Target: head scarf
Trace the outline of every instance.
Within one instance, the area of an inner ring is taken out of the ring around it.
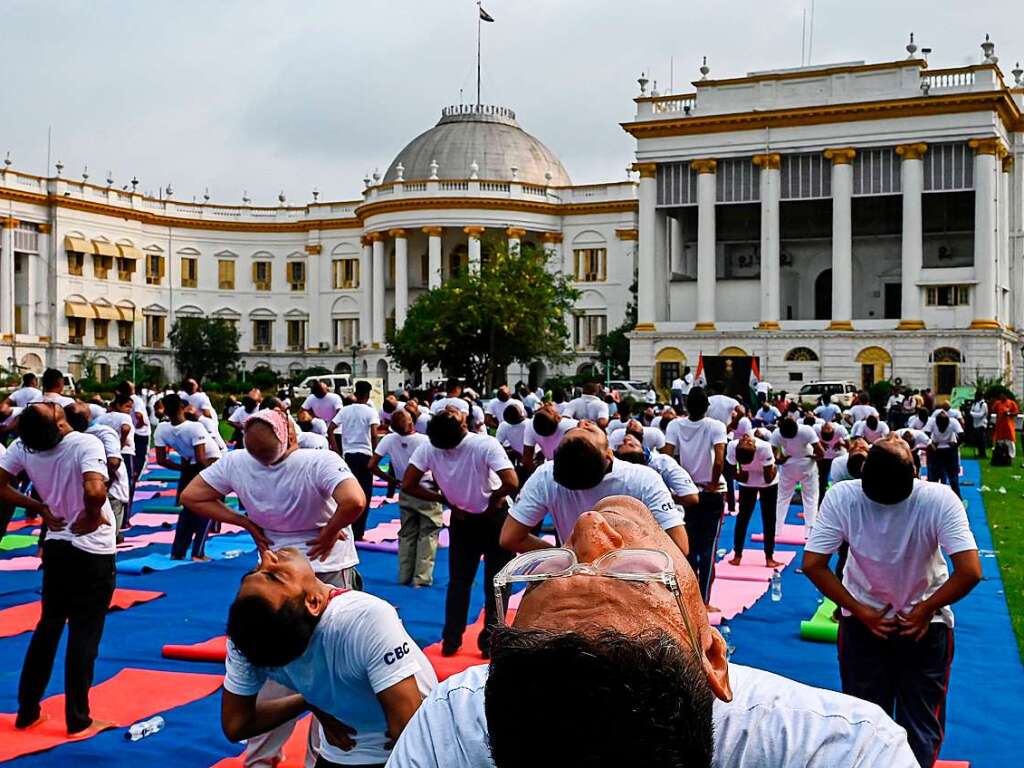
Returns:
[[[278,459],[288,449],[289,443],[288,417],[283,413],[275,409],[264,409],[251,414],[246,420],[246,422],[260,421],[269,425],[272,429],[279,443]]]

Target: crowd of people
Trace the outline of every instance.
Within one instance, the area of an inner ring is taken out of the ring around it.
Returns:
[[[669,404],[618,398],[591,381],[574,394],[502,386],[486,401],[454,379],[438,391],[397,390],[374,406],[368,381],[343,395],[316,381],[301,403],[252,390],[219,413],[194,378],[166,392],[123,382],[107,404],[66,397],[61,372],[47,370],[38,389],[32,375],[2,403],[3,428],[17,437],[0,458],[0,520],[18,506],[43,520],[43,614],[26,654],[19,689],[18,728],[34,726],[65,622],[68,626],[66,719],[70,734],[107,728],[89,717],[88,691],[114,579],[115,545],[130,522],[134,489],[152,440],[159,465],[178,472],[179,517],[170,557],[201,559],[211,526],[237,524],[251,535],[261,554],[227,611],[228,649],[221,724],[229,739],[247,739],[245,765],[273,765],[300,715],[313,711],[308,764],[422,766],[621,765],[668,766],[931,766],[941,748],[954,623],[951,604],[967,595],[981,577],[977,550],[959,494],[959,450],[964,441],[1014,456],[1016,403],[1004,395],[988,403],[980,394],[966,411],[897,389],[880,412],[862,392],[848,408],[831,401],[808,405],[761,387],[755,400],[696,385],[688,370],[672,384]],[[766,568],[780,568],[774,547],[797,496],[807,537],[802,571],[839,608],[841,694],[729,663],[723,638],[709,623],[718,543],[726,510],[736,512],[732,565],[743,564],[750,521],[759,504]],[[397,581],[412,588],[431,587],[446,510],[450,543],[441,655],[454,656],[463,646],[474,584],[483,561],[484,624],[477,641],[480,663],[441,682],[389,603],[364,592],[355,542],[364,538],[375,476],[397,497],[400,517]],[[516,609],[509,608],[511,592],[527,584]]]

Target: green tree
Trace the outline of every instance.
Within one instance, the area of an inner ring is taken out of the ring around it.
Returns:
[[[507,368],[515,362],[526,365],[542,359],[556,365],[569,359],[569,333],[567,318],[578,295],[564,275],[549,270],[546,253],[526,243],[511,254],[503,242],[493,242],[486,251],[490,256],[477,275],[464,268],[440,287],[421,295],[410,309],[403,328],[388,337],[388,354],[404,369],[415,372],[425,365],[488,390],[494,387]]]
[[[601,361],[605,363],[610,363],[610,378],[617,379],[629,379],[629,371],[630,343],[627,334],[633,331],[637,322],[637,301],[638,279],[635,271],[630,289],[630,300],[626,308],[626,314],[623,323],[606,334],[599,335],[596,340],[596,345]]]
[[[169,340],[174,353],[176,367],[181,376],[216,381],[225,380],[231,376],[239,361],[238,341],[239,333],[229,322],[219,318],[179,318],[173,325],[169,335]]]

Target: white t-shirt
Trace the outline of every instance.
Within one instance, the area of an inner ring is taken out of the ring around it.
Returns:
[[[341,433],[342,453],[357,453],[371,456],[373,452],[371,433],[373,427],[380,424],[380,420],[376,410],[368,404],[362,403],[352,403],[342,408],[333,418],[333,422],[336,426],[336,431]]]
[[[66,525],[62,531],[48,531],[47,539],[68,541],[77,548],[93,554],[114,554],[116,530],[114,517],[109,502],[105,500],[101,509],[101,517],[107,524],[102,524],[93,532],[79,537],[71,532],[72,525],[84,510],[83,476],[87,473],[96,473],[108,479],[106,456],[103,444],[96,436],[72,431],[65,435],[59,444],[48,451],[38,452],[28,451],[19,439],[13,442],[0,460],[0,467],[15,477],[23,471],[27,474],[39,496],[55,517],[64,520]]]
[[[774,424],[781,416],[781,414],[777,408],[771,405],[767,410],[761,408],[756,411],[754,418],[760,419],[763,424],[768,425]]]
[[[835,403],[830,402],[817,406],[814,410],[814,414],[825,421],[834,421],[837,415],[841,414],[841,408]]]
[[[923,430],[927,427],[927,422],[923,420],[915,414],[915,415],[910,417],[907,422],[907,427],[917,430]]]
[[[416,420],[415,428],[418,433],[425,434],[427,433],[427,428],[431,419],[431,415],[429,411],[421,410]]]
[[[224,689],[239,696],[255,696],[269,678],[299,693],[311,704],[357,730],[355,747],[347,752],[333,746],[320,734],[320,753],[328,762],[345,765],[384,763],[392,753],[384,747],[388,741],[386,717],[376,695],[413,676],[422,696],[427,696],[437,684],[437,678],[428,660],[406,631],[394,608],[379,598],[361,591],[348,591],[334,597],[324,610],[303,655],[284,666],[264,668],[252,666],[229,640],[225,666]]]
[[[121,462],[108,487],[108,497],[127,504],[130,492],[126,465],[123,460],[122,447],[119,435],[110,426],[94,424],[84,432],[95,436],[102,442],[106,459],[115,458]]]
[[[195,446],[204,445],[206,458],[219,457],[220,451],[204,426],[198,422],[185,420],[178,425],[173,425],[169,422],[161,422],[157,427],[154,433],[154,443],[156,447],[171,448],[183,458],[192,462],[196,461]]]
[[[523,439],[524,447],[534,447],[540,451],[546,459],[553,459],[554,453],[566,432],[578,426],[578,420],[570,418],[562,418],[556,426],[555,431],[547,437],[536,433],[533,426],[533,420],[528,420]]]
[[[58,404],[62,407],[65,407],[75,402],[75,400],[60,393],[51,392],[42,393],[41,397],[32,402],[54,402]]]
[[[833,460],[830,468],[829,477],[830,483],[834,484],[854,479],[848,470],[848,463],[850,454],[844,453]]]
[[[963,504],[949,486],[916,480],[909,498],[895,505],[883,505],[872,501],[864,494],[860,479],[834,485],[825,496],[806,546],[807,551],[823,554],[832,554],[845,542],[850,543],[849,556],[843,575],[843,584],[857,600],[876,609],[892,605],[891,615],[907,611],[936,592],[948,580],[948,570],[940,548],[951,555],[977,548]],[[953,611],[946,605],[932,620],[953,626]]]
[[[866,404],[854,404],[847,412],[847,414],[854,423],[865,420],[869,416],[873,415],[877,417],[879,415],[877,411],[873,406]]]
[[[525,416],[526,412],[523,403],[516,399],[511,397],[507,400],[503,401],[496,397],[487,402],[486,413],[491,416],[500,424],[503,422],[504,412],[510,405],[514,406]]]
[[[715,446],[727,444],[726,424],[716,419],[706,416],[697,421],[686,418],[678,418],[671,421],[667,428],[666,441],[674,446],[676,458],[698,486],[703,486],[711,481],[714,458]],[[724,490],[724,479],[721,484]]]
[[[822,422],[814,427],[823,450],[823,455],[825,459],[834,459],[847,451],[843,444],[847,441],[849,436],[845,426],[838,424],[832,424],[833,434],[831,440],[825,440],[822,436],[822,432],[825,422]]]
[[[784,473],[802,472],[810,468],[813,464],[813,450],[812,446],[819,443],[818,435],[812,427],[802,424],[798,424],[796,436],[789,438],[783,437],[781,430],[774,431],[769,442],[773,448],[779,448],[788,460],[780,465],[780,471]]]
[[[699,490],[686,471],[672,458],[665,454],[654,452],[649,455],[647,466],[657,472],[661,477],[666,486],[674,497],[682,497],[699,494]]]
[[[90,416],[90,421],[94,422],[102,416],[107,413],[107,409],[102,405],[94,403],[87,403],[87,407],[89,408]]]
[[[851,437],[861,437],[866,440],[869,444],[873,444],[877,441],[889,435],[890,429],[887,423],[883,421],[879,421],[875,429],[870,429],[866,420],[854,422],[851,431]]]
[[[563,415],[576,419],[585,419],[596,422],[609,419],[609,407],[600,397],[593,395],[584,395],[569,402]]]
[[[930,435],[922,430],[907,428],[897,430],[896,434],[905,440],[909,436],[912,442],[912,450],[919,451],[926,449],[931,445],[932,439]]]
[[[439,413],[449,406],[453,406],[464,413],[469,415],[470,411],[468,402],[463,397],[445,397],[434,401],[429,408],[431,414],[435,414]]]
[[[730,704],[714,699],[712,715],[714,727],[714,754],[711,768],[766,768],[780,766],[807,768],[917,768],[917,762],[908,745],[904,729],[894,723],[878,706],[837,692],[816,688],[751,667],[729,664],[729,675],[734,697]],[[451,676],[431,692],[403,731],[386,768],[493,768],[488,739],[485,699],[488,665],[479,665]]]
[[[132,437],[134,430],[132,417],[128,414],[114,411],[102,412],[99,417],[95,419],[94,423],[108,427],[115,433],[123,454],[134,455],[134,448]],[[124,435],[124,426],[127,426],[127,436]]]
[[[30,403],[42,400],[42,392],[38,388],[32,387],[26,387],[22,386],[8,394],[8,399],[12,401],[15,406],[23,408]]]
[[[327,392],[321,399],[312,394],[309,395],[302,404],[301,408],[312,412],[318,418],[326,422],[331,421],[343,406],[343,400],[338,394],[331,392]]]
[[[299,449],[274,466],[264,466],[244,450],[235,450],[202,471],[201,476],[214,490],[225,496],[233,492],[237,494],[251,520],[262,527],[275,548],[294,545],[303,554],[309,549],[307,542],[319,535],[320,530],[333,516],[337,507],[332,495],[339,484],[353,476],[345,462],[335,452]],[[357,565],[359,561],[350,527],[343,528],[346,538],[336,543],[325,561],[315,560],[310,563],[314,571],[324,573],[337,571]]]
[[[218,422],[210,417],[203,416],[199,416],[197,420],[207,431],[208,434],[218,449],[216,455],[219,456],[227,450],[227,446],[219,430]]]
[[[217,421],[219,417],[216,411],[213,407],[209,396],[204,391],[199,391],[187,396],[186,400],[196,411],[200,416],[205,415],[204,412],[208,410],[210,414],[209,418]]]
[[[987,403],[983,400],[979,400],[972,404],[970,410],[973,426],[976,428],[986,427],[988,422],[989,410]]]
[[[523,399],[523,404],[527,411],[532,414],[543,402],[542,398],[538,397],[536,393],[530,392]]]
[[[733,411],[741,404],[733,398],[726,395],[715,394],[709,397],[709,404],[706,416],[720,421],[727,426],[731,423]]]
[[[495,438],[504,446],[513,450],[521,456],[523,452],[525,431],[529,420],[525,420],[515,425],[505,421],[500,422],[496,431]]]
[[[501,484],[496,472],[513,468],[503,447],[494,437],[470,432],[465,435],[460,444],[451,449],[440,449],[427,442],[419,446],[411,456],[409,463],[423,472],[430,471],[435,482],[450,505],[466,513],[477,514],[485,512],[490,502],[490,496]]]
[[[236,427],[242,425],[251,415],[259,410],[259,405],[255,406],[252,411],[246,411],[242,405],[233,410],[229,416],[228,419],[229,424],[235,425]]]
[[[643,445],[651,452],[659,451],[666,443],[665,433],[655,427],[643,426]],[[612,432],[609,432],[608,439],[609,448],[613,451],[617,450],[624,440],[627,434],[625,426]]]
[[[531,528],[542,522],[546,514],[551,514],[560,538],[563,542],[569,538],[580,515],[593,509],[600,500],[613,495],[627,495],[644,503],[662,528],[667,529],[683,524],[683,517],[676,507],[668,488],[657,471],[648,467],[613,458],[611,470],[595,488],[584,490],[571,490],[557,483],[553,477],[554,462],[547,462],[531,475],[523,486],[510,514],[514,519]]]
[[[415,432],[409,435],[404,435],[394,432],[390,432],[381,439],[374,450],[375,454],[381,457],[388,456],[396,477],[400,482],[404,476],[410,460],[414,452],[421,445],[430,443],[426,435]]]
[[[955,447],[959,442],[959,437],[963,432],[963,428],[956,419],[950,418],[946,430],[940,430],[933,416],[929,422],[924,431],[930,435],[931,443],[936,449],[946,449]]]
[[[753,426],[749,417],[743,416],[738,420],[735,428],[733,431],[732,435],[736,440],[753,431]]]
[[[329,444],[327,438],[320,434],[313,432],[298,431],[297,436],[297,442],[300,449],[323,450],[329,450]]]
[[[776,472],[771,482],[764,482],[764,467],[775,465],[774,453],[770,442],[754,438],[755,449],[752,461],[747,464],[738,464],[736,457],[736,450],[739,440],[730,441],[726,450],[726,462],[739,468],[747,473],[748,477],[746,481],[736,481],[742,486],[757,488],[769,487],[778,483],[778,473]]]
[[[674,391],[682,391],[684,384],[683,380],[679,376],[672,380],[671,389]]]
[[[136,394],[132,396],[132,409],[131,416],[135,435],[148,437],[151,433],[151,425],[146,400],[141,396]],[[141,414],[142,423],[141,427],[135,426],[135,414]]]

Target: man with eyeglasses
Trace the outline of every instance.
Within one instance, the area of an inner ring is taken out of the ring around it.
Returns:
[[[766,766],[909,768],[916,765],[904,732],[875,706],[831,691],[817,689],[756,669],[729,664],[724,639],[709,625],[700,592],[687,562],[642,503],[626,496],[607,497],[579,518],[566,547],[526,553],[511,561],[494,581],[496,597],[505,588],[527,587],[514,614],[504,602],[499,616],[505,622],[493,633],[490,665],[472,667],[437,686],[406,727],[388,762],[388,768],[506,768],[522,765],[669,768],[762,768]]]

